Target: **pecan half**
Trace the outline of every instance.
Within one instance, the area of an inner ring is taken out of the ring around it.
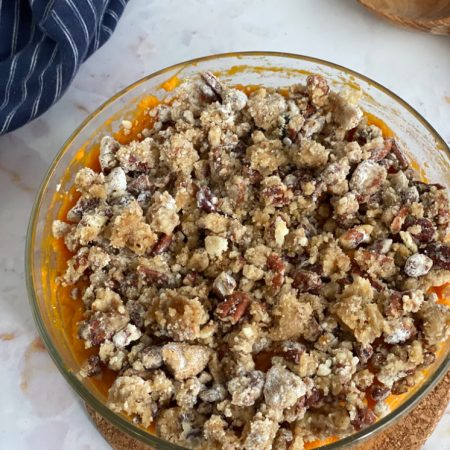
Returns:
[[[250,299],[247,293],[237,291],[228,296],[227,299],[217,305],[216,313],[219,318],[224,321],[230,321],[232,324],[236,324],[242,317],[246,312],[250,303]]]

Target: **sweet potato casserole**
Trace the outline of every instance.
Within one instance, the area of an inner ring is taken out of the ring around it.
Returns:
[[[73,254],[59,282],[74,287],[73,296],[85,302],[85,319],[79,323],[79,337],[97,352],[84,365],[81,376],[101,377],[106,367],[118,374],[109,392],[109,408],[126,414],[143,427],[154,425],[158,437],[194,449],[299,450],[310,440],[346,435],[369,425],[387,413],[386,397],[407,392],[416,384],[423,369],[433,363],[437,347],[450,333],[450,311],[429,288],[450,282],[450,246],[445,242],[450,215],[446,188],[419,180],[398,143],[368,121],[358,105],[357,91],[332,92],[322,76],[309,75],[306,85],[295,84],[286,89],[260,88],[248,92],[226,86],[209,72],[178,87],[175,98],[147,111],[154,120],[154,127],[142,130],[139,138],[124,146],[108,135],[101,140],[99,174],[86,166],[79,171],[74,183],[81,196],[64,221],[54,221],[53,232]],[[125,132],[131,122],[124,121]]]

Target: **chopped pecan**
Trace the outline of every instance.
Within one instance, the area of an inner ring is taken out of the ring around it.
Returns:
[[[316,108],[312,105],[310,104],[309,103],[303,111],[302,114],[305,119],[309,118],[310,117],[316,112]]]
[[[355,139],[355,135],[358,128],[359,127],[354,127],[346,132],[345,139],[348,142],[353,142]]]
[[[387,398],[390,394],[390,390],[387,386],[379,384],[375,384],[370,387],[369,392],[371,398],[376,402],[381,401]]]
[[[412,216],[408,216],[405,221],[405,227],[407,227],[409,232],[417,242],[422,243],[427,243],[431,242],[435,239],[436,235],[436,228],[432,221],[426,218],[415,218]]]
[[[422,181],[418,180],[414,180],[413,183],[418,189],[420,194],[427,192],[431,192],[430,191],[433,187],[437,189],[438,190],[445,190],[444,186],[438,183],[426,183]]]
[[[273,348],[273,356],[282,356],[285,360],[294,364],[299,364],[301,355],[305,352],[306,348],[305,346],[297,342],[289,341],[285,341]]]
[[[146,172],[147,172],[151,169],[151,165],[148,162],[142,161],[137,157],[133,154],[131,154],[128,159],[127,164],[128,165],[130,170],[137,173]]]
[[[374,161],[369,160],[365,160],[358,165],[352,175],[349,184],[350,188],[356,192],[365,196],[369,196],[377,192],[380,187],[385,180],[387,175],[386,169]]]
[[[394,154],[398,161],[400,169],[404,170],[408,168],[409,166],[408,160],[398,145],[396,141],[397,140],[391,139],[391,152]]]
[[[414,377],[410,375],[403,378],[402,378],[394,383],[391,390],[392,394],[396,395],[400,395],[405,393],[409,391],[411,387],[415,385]]]
[[[247,176],[249,180],[251,185],[259,186],[264,177],[263,176],[258,170],[250,168],[250,167],[245,165],[243,169],[243,173]]]
[[[305,405],[309,407],[315,407],[324,399],[324,395],[323,392],[315,387],[313,387],[309,394],[307,394]]]
[[[329,91],[329,87],[325,79],[319,75],[309,75],[306,82],[307,86],[308,93],[312,103],[317,106],[321,106],[323,101],[323,97],[327,95]]]
[[[153,253],[157,255],[163,253],[167,251],[173,239],[173,235],[171,235],[163,234],[153,249]]]
[[[204,72],[200,75],[205,82],[211,89],[220,101],[222,101],[223,91],[223,87],[219,80],[210,72],[209,71],[205,72]]]
[[[387,154],[391,151],[392,145],[392,139],[385,139],[383,145],[384,146],[376,147],[374,148],[371,153],[370,159],[375,161],[379,161],[385,158]]]
[[[100,201],[98,198],[87,198],[81,197],[73,207],[68,211],[67,216],[67,220],[74,222],[79,222],[85,212],[91,211],[95,209],[99,205]]]
[[[212,285],[212,289],[220,298],[224,298],[232,294],[237,285],[236,281],[229,273],[225,272],[221,272],[215,279]]]
[[[367,278],[372,286],[373,287],[379,291],[386,289],[386,285],[381,281],[373,277],[366,275],[362,276]]]
[[[394,259],[390,256],[376,253],[365,249],[358,249],[355,253],[356,262],[364,273],[367,272],[371,278],[375,279],[375,277],[383,279],[392,277],[397,271]]]
[[[364,225],[362,226],[358,226],[350,229],[343,233],[340,237],[339,242],[344,249],[355,249],[359,244],[368,242],[370,239],[370,235],[373,229],[373,227],[369,225]]]
[[[368,362],[372,357],[373,353],[373,349],[371,345],[370,344],[364,345],[358,342],[354,343],[354,349],[355,353],[359,359],[361,364],[364,365],[368,363]]]
[[[130,318],[130,322],[140,328],[144,327],[144,322],[146,311],[145,306],[137,301],[128,300],[126,304],[126,308],[129,314]]]
[[[402,293],[398,291],[392,291],[389,296],[385,304],[384,308],[384,312],[386,316],[391,317],[400,317],[402,313],[403,308],[402,299]]]
[[[218,202],[218,198],[213,194],[208,186],[200,186],[197,192],[196,196],[197,202],[197,206],[204,211],[208,213],[216,211],[216,206]]]
[[[380,351],[376,351],[370,359],[370,363],[372,367],[375,372],[379,372],[386,363],[386,355]]]
[[[145,192],[148,193],[154,192],[156,190],[156,186],[151,184],[148,175],[142,174],[136,178],[130,181],[127,186],[127,189],[132,195],[137,196]]]
[[[314,292],[318,290],[323,284],[319,274],[309,270],[297,269],[293,274],[293,287],[299,290],[299,292]]]
[[[446,245],[442,243],[430,243],[424,248],[424,252],[428,257],[432,259],[435,269],[441,269],[450,270],[450,246]]]
[[[285,264],[280,256],[275,253],[273,253],[267,257],[267,266],[270,271],[274,273],[270,280],[270,285],[276,289],[280,288],[284,282]]]
[[[107,331],[107,326],[100,316],[97,314],[95,314],[87,321],[81,324],[79,331],[79,335],[92,346],[96,346],[100,344],[113,335],[113,331]]]
[[[436,357],[434,353],[427,351],[424,353],[423,363],[418,367],[420,368],[424,368],[428,367],[434,363],[436,359]]]
[[[371,245],[370,249],[376,253],[383,254],[387,254],[391,248],[393,241],[392,239],[380,239],[376,241]]]
[[[88,358],[86,370],[86,374],[88,377],[92,377],[98,375],[102,372],[100,357],[97,355],[92,355]]]
[[[236,324],[242,317],[246,312],[250,303],[250,299],[247,293],[237,291],[227,297],[223,302],[219,303],[216,309],[216,313],[219,318],[224,321],[229,321],[233,324]]]
[[[288,203],[289,199],[287,196],[287,192],[286,186],[280,183],[280,184],[264,187],[261,191],[261,195],[264,199],[266,204],[276,206],[282,206]]]
[[[429,257],[423,254],[417,253],[408,258],[405,263],[404,269],[406,274],[411,277],[419,277],[427,274],[431,269],[433,265],[433,260]]]
[[[390,229],[393,234],[396,234],[400,232],[406,219],[408,212],[408,208],[406,207],[402,207],[398,213],[391,222]]]
[[[267,266],[269,270],[280,273],[284,274],[285,270],[285,264],[282,259],[278,254],[274,253],[273,253],[267,257]]]
[[[141,274],[146,280],[152,284],[159,285],[164,284],[168,282],[168,276],[165,274],[155,270],[143,265],[139,265],[137,268],[137,272]]]
[[[376,416],[372,410],[366,407],[362,408],[358,408],[357,407],[356,416],[351,422],[351,423],[357,431],[358,431],[370,425],[376,421]]]
[[[196,283],[199,276],[198,272],[194,271],[191,271],[187,273],[183,280],[183,284],[189,286],[194,286]]]

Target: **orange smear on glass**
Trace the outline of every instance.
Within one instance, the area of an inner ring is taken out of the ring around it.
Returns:
[[[338,441],[338,437],[334,436],[332,436],[325,439],[306,442],[304,445],[305,450],[309,450],[319,448],[321,447],[335,442]]]
[[[163,83],[161,84],[161,88],[162,88],[168,92],[172,91],[173,90],[181,84],[181,80],[175,75],[174,76],[167,80]]]
[[[394,133],[393,132],[384,121],[379,118],[371,113],[367,112],[364,112],[364,117],[366,118],[368,125],[374,125],[381,129],[382,133],[385,138],[389,138],[394,137]]]

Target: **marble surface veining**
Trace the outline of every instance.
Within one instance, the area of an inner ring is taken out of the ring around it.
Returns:
[[[365,74],[383,84],[401,96],[421,113],[449,143],[450,139],[450,40],[446,37],[433,36],[396,28],[373,17],[354,1],[330,0],[282,0],[275,2],[263,0],[177,0],[131,0],[111,40],[84,64],[70,88],[58,104],[44,115],[21,129],[0,138],[0,432],[0,449],[67,450],[100,450],[109,448],[88,419],[80,402],[56,369],[40,342],[29,308],[25,284],[24,261],[24,247],[27,224],[34,197],[48,167],[61,145],[83,118],[118,90],[147,74],[171,64],[195,57],[214,53],[244,50],[263,50],[284,51],[314,56],[335,62]],[[450,449],[450,410],[449,408],[426,446],[425,450]]]

